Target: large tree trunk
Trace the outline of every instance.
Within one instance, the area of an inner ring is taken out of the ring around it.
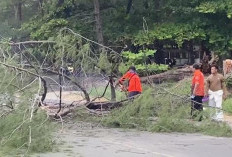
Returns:
[[[159,83],[159,84],[165,81],[171,81],[169,80],[175,81],[179,81],[185,78],[185,77],[189,77],[192,76],[192,71],[190,67],[186,67],[184,68],[178,69],[174,71],[172,70],[167,71],[163,73],[158,74],[149,76],[147,77],[141,77],[141,82],[146,83]]]
[[[95,22],[96,34],[98,43],[101,44],[105,43],[103,41],[102,23],[100,16],[100,7],[99,0],[93,0],[94,2],[94,8]]]

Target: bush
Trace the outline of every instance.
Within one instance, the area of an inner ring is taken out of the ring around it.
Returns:
[[[161,65],[163,64],[159,65],[154,63],[155,64],[149,64],[145,65],[141,64],[136,65],[136,67],[137,71],[140,76],[147,76],[149,75],[156,74],[167,71],[168,69],[168,65]],[[126,64],[122,63],[121,65],[120,63],[119,70],[121,73],[125,73],[131,65],[130,64]]]
[[[225,80],[227,88],[230,89],[232,89],[232,74],[228,74],[226,77],[226,80]]]
[[[129,51],[126,51],[122,53],[122,57],[123,57],[125,62],[120,64],[119,69],[119,70],[121,73],[125,73],[131,65],[132,65],[136,66],[137,72],[138,72],[140,76],[145,76],[160,73],[168,70],[168,65],[159,65],[154,63],[148,64],[147,63],[148,59],[149,61],[149,57],[153,57],[156,51],[155,50],[151,50],[145,49],[147,50],[140,50],[139,53],[136,54]]]

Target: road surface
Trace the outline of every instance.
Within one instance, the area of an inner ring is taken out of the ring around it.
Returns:
[[[187,134],[173,133],[169,134],[165,133],[154,133],[137,131],[133,130],[111,129],[104,128],[100,127],[92,127],[91,124],[80,123],[64,129],[59,135],[58,143],[61,143],[58,150],[59,151],[55,150],[51,153],[39,154],[33,155],[33,157],[232,157],[232,138],[227,138],[206,136],[198,134]]]

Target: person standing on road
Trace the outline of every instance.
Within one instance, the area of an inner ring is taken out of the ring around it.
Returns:
[[[192,80],[191,92],[192,96],[191,99],[192,97],[192,102],[191,115],[194,116],[193,113],[194,111],[199,110],[197,111],[201,111],[203,110],[202,99],[204,96],[204,76],[202,72],[200,70],[200,66],[198,64],[194,64],[192,68],[193,68],[193,72],[194,72]]]
[[[206,83],[206,90],[205,95],[208,96],[209,96],[209,106],[218,108],[216,110],[216,115],[213,116],[213,120],[214,119],[218,121],[222,121],[224,117],[223,117],[222,104],[222,100],[226,98],[226,88],[225,81],[223,75],[219,74],[218,71],[218,66],[214,65],[212,66],[211,67],[211,75],[207,78]]]

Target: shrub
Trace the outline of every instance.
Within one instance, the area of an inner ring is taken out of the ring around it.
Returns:
[[[139,53],[136,54],[129,51],[126,51],[122,53],[122,57],[124,58],[124,62],[120,64],[119,69],[119,70],[121,73],[125,73],[131,65],[137,66],[136,67],[137,71],[141,77],[142,76],[154,74],[160,73],[168,70],[168,65],[159,65],[154,63],[148,64],[147,63],[148,59],[149,61],[149,57],[153,57],[156,51],[155,50],[151,50],[145,49],[147,50],[140,50]]]

